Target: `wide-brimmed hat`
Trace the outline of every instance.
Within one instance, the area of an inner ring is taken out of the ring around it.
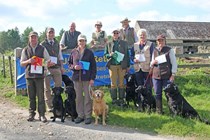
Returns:
[[[98,25],[102,26],[102,22],[100,21],[96,21],[95,26]]]
[[[37,36],[38,38],[38,33],[34,31],[32,31],[29,33],[29,37],[33,36]]]
[[[47,33],[52,32],[50,31],[54,32],[55,31],[54,28],[50,27],[49,26],[46,30]]]
[[[79,41],[80,40],[85,40],[86,41],[87,40],[85,35],[79,34],[81,35],[79,35],[77,40]]]
[[[130,22],[132,21],[128,20],[128,18],[126,18],[119,23]]]
[[[157,40],[166,39],[165,35],[161,34],[157,36]]]

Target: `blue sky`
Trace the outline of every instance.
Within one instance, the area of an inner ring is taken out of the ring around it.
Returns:
[[[126,17],[131,21],[130,25],[134,27],[136,20],[164,21],[187,21],[206,22],[210,22],[210,0],[102,0],[104,1],[96,0],[29,0],[0,0],[0,31],[6,31],[13,28],[18,27],[21,34],[28,26],[33,27],[35,31],[39,32],[44,31],[45,28],[50,26],[55,28],[57,35],[61,29],[68,30],[69,28],[69,23],[73,21],[76,23],[76,28],[88,37],[88,43],[90,40],[91,34],[95,29],[94,25],[96,21],[101,21],[103,25],[102,29],[106,31],[109,36],[113,29],[122,27],[120,21]]]

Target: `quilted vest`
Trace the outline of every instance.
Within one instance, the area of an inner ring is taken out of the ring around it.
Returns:
[[[105,37],[104,39],[105,35],[105,31],[100,31],[99,33],[93,32],[92,35],[92,39],[94,43],[94,45],[101,45],[105,43]]]
[[[154,51],[154,58],[155,58],[160,55],[165,54],[166,56],[166,58],[167,62],[161,64],[155,65],[153,69],[153,73],[152,77],[156,79],[169,79],[172,73],[171,71],[172,67],[170,60],[169,53],[171,49],[170,47],[166,46],[164,46],[161,50],[160,52],[159,50],[155,48]]]
[[[135,72],[138,72],[140,69],[144,72],[149,72],[150,66],[151,57],[150,56],[150,47],[152,43],[148,41],[147,40],[145,47],[144,45],[143,50],[141,50],[140,50],[139,46],[139,42],[135,43],[134,44],[134,48],[135,54],[140,54],[141,52],[142,51],[143,55],[144,53],[145,58],[145,62],[140,62],[134,63],[134,68]]]
[[[45,40],[40,44],[46,48],[50,56],[57,57],[57,64],[49,68],[59,68],[61,64],[60,65],[59,56],[59,44],[54,38],[54,42],[53,45],[49,44],[48,40],[47,39]]]
[[[133,46],[134,42],[135,44],[134,32],[134,28],[129,27],[127,35],[126,32],[125,33],[124,29],[121,29],[120,31],[121,35],[121,39],[125,41],[127,41],[127,42],[129,46]]]
[[[44,58],[44,47],[40,45],[37,45],[36,49],[35,50],[35,55],[33,52],[32,48],[29,46],[25,47],[24,49],[27,59],[29,59],[33,56],[37,56],[41,58]],[[38,74],[30,73],[30,70],[31,66],[29,63],[26,67],[25,72],[25,77],[26,79],[33,78],[44,78],[44,66],[43,68],[43,72],[42,74]]]

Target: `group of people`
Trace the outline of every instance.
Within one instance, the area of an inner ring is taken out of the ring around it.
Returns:
[[[96,77],[97,70],[96,69],[96,63],[93,52],[90,48],[87,48],[87,37],[76,30],[76,25],[73,21],[70,25],[70,30],[63,33],[60,43],[55,39],[55,32],[54,28],[47,28],[46,33],[46,38],[39,45],[37,32],[33,31],[29,33],[29,41],[27,46],[23,50],[21,56],[21,66],[26,66],[25,75],[29,100],[29,116],[28,121],[33,121],[36,114],[36,95],[38,99],[38,106],[39,120],[43,122],[47,122],[45,115],[46,110],[45,103],[49,112],[53,110],[50,82],[51,76],[53,79],[55,87],[62,87],[62,74],[64,74],[62,53],[71,54],[68,61],[69,67],[73,72],[72,79],[74,82],[74,86],[76,93],[76,109],[78,116],[74,121],[77,123],[85,122],[85,124],[90,124],[92,115],[92,101],[90,93],[90,88],[94,85],[94,81]],[[125,106],[125,93],[124,76],[130,69],[130,59],[132,59],[134,63],[134,67],[137,85],[146,85],[147,89],[152,91],[152,85],[153,85],[156,98],[157,113],[162,113],[162,88],[170,81],[174,81],[174,77],[177,71],[177,65],[174,51],[170,47],[166,46],[166,39],[164,35],[159,35],[157,38],[157,46],[153,43],[147,40],[147,33],[146,29],[141,29],[136,33],[134,29],[129,24],[130,20],[126,18],[121,21],[122,25],[122,29],[115,29],[112,33],[112,40],[108,42],[108,38],[106,32],[102,30],[102,22],[98,21],[95,24],[96,31],[92,33],[91,48],[103,48],[108,61],[106,66],[108,67],[111,81],[110,95],[112,100],[112,105]],[[38,58],[45,61],[45,66],[41,64],[37,63]],[[131,53],[128,52],[131,47]],[[152,79],[153,84],[150,83]]]

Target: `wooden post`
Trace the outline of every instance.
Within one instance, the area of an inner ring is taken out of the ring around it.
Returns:
[[[5,63],[5,56],[3,54],[3,77],[6,78]]]
[[[13,85],[13,80],[12,67],[11,60],[11,56],[8,57],[9,61],[9,65],[10,75],[11,82]]]

